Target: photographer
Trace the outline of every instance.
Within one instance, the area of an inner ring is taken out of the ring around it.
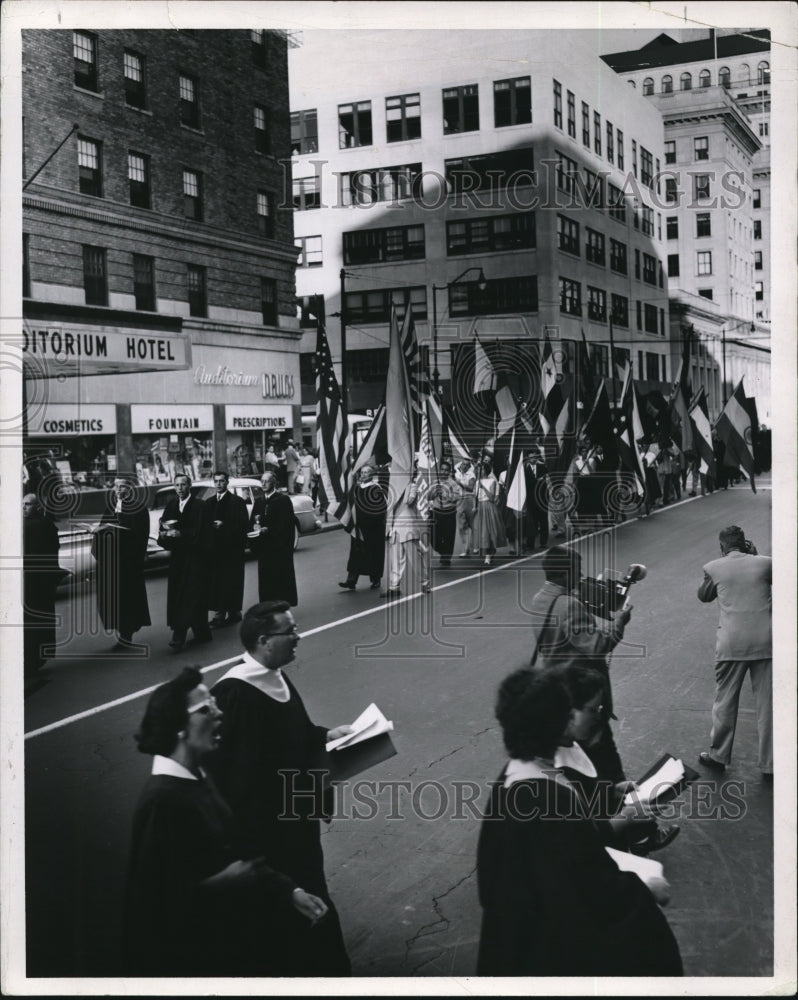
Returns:
[[[699,763],[716,771],[723,771],[730,762],[736,724],[740,692],[746,673],[750,672],[756,708],[759,743],[758,765],[765,778],[773,778],[772,725],[772,560],[768,557],[760,556],[741,528],[733,525],[720,530],[719,539],[722,556],[704,566],[704,578],[697,595],[701,602],[710,603],[717,598],[721,610],[716,645],[716,689],[712,712],[712,726],[709,751],[699,753]]]

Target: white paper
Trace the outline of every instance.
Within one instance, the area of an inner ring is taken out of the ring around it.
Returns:
[[[624,798],[624,805],[634,805],[638,803],[656,802],[656,795],[652,800],[652,793],[660,794],[665,790],[663,786],[676,786],[685,776],[684,766],[681,761],[671,757],[666,760],[658,771],[644,782],[635,790],[626,794]]]
[[[621,871],[630,871],[637,875],[646,885],[654,878],[664,878],[664,870],[662,864],[649,858],[617,850],[610,847],[605,847],[606,852],[616,863]]]
[[[353,732],[326,743],[326,748],[328,752],[353,745],[376,736],[393,730],[393,722],[386,719],[375,703],[371,703],[352,724]]]

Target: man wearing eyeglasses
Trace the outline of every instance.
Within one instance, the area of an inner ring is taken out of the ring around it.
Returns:
[[[323,813],[320,763],[326,742],[351,732],[351,726],[340,726],[330,730],[311,721],[299,694],[282,670],[294,661],[300,636],[287,602],[265,601],[247,610],[239,631],[245,650],[241,660],[214,685],[213,694],[225,716],[222,743],[209,768],[236,817],[245,858],[263,856],[269,865],[291,877],[308,892],[324,900],[329,912],[312,928],[298,915],[279,916],[265,945],[281,956],[285,975],[349,976],[350,968],[337,913],[329,897],[324,871],[320,823]]]

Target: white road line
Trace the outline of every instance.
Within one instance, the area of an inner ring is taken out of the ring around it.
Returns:
[[[47,725],[24,734],[25,741],[45,734],[148,695],[161,685],[157,684],[146,688]],[[332,621],[301,633],[299,638],[307,638],[348,623],[386,610],[390,607],[423,597],[421,591],[395,600],[381,604],[352,615]],[[483,567],[478,572],[435,586],[432,591],[443,590],[541,557],[544,550],[489,568]],[[567,546],[571,545],[592,536],[613,531],[636,522],[637,517],[582,535],[575,539],[558,543]],[[679,506],[703,498],[700,496],[684,498],[661,508],[655,508],[649,516],[660,514]],[[201,668],[201,672],[205,673],[237,663],[242,657],[238,655]]]

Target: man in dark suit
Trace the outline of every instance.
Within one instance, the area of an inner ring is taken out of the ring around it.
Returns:
[[[342,589],[355,590],[360,574],[369,575],[372,589],[379,589],[384,567],[387,506],[386,492],[377,476],[377,471],[372,465],[364,465],[360,470],[358,483],[353,491],[356,521],[356,529],[350,534],[350,546],[346,579],[338,584]]]
[[[248,519],[245,501],[228,490],[229,477],[225,471],[216,471],[213,476],[216,494],[204,502],[205,521],[209,542],[210,583],[208,605],[215,613],[209,625],[213,629],[241,621],[244,587],[244,562]]]
[[[756,708],[759,743],[758,765],[764,776],[773,776],[772,724],[772,559],[758,555],[739,526],[725,527],[718,535],[722,557],[704,565],[704,579],[698,591],[698,599],[707,604],[717,599],[721,608],[716,645],[716,691],[712,711],[712,727],[709,751],[699,753],[699,763],[716,771],[723,771],[730,762],[737,718],[739,696],[746,673],[750,673]]]
[[[258,585],[260,601],[277,600],[286,602],[294,607],[298,602],[293,556],[295,531],[293,505],[288,495],[277,492],[277,476],[273,473],[265,471],[262,477],[263,496],[256,499],[251,512],[249,524],[251,549],[258,559]]]
[[[176,496],[170,498],[161,517],[158,542],[161,547],[170,551],[167,597],[167,624],[173,631],[170,647],[177,653],[185,644],[188,628],[193,630],[195,642],[204,643],[213,639],[208,624],[208,597],[207,592],[209,571],[206,546],[207,533],[202,500],[191,496],[191,480],[187,474],[178,474],[174,481]]]
[[[525,545],[530,549],[535,548],[535,536],[539,534],[541,547],[546,547],[548,540],[548,470],[543,461],[539,450],[535,448],[530,451],[529,457],[525,460],[524,469],[526,492]]]
[[[53,653],[49,649],[55,645],[55,592],[58,582],[65,575],[58,562],[59,540],[57,526],[43,511],[36,494],[26,494],[22,499],[24,552],[23,572],[24,586],[24,675],[27,682]]]

